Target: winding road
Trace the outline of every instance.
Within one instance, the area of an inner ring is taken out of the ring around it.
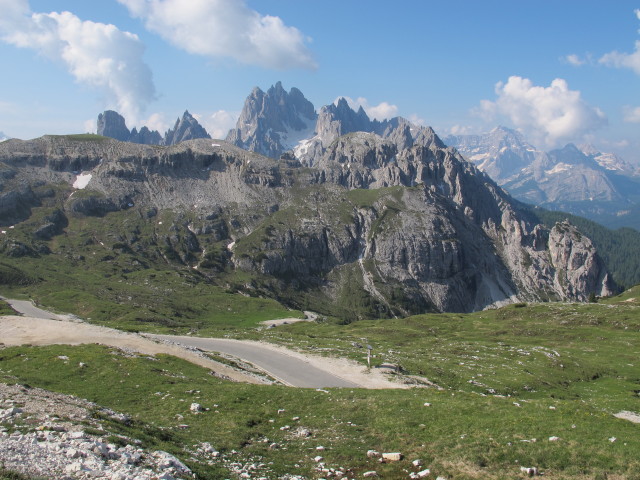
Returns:
[[[263,345],[257,342],[212,338],[164,335],[151,335],[147,334],[146,337],[167,341],[197,348],[204,351],[225,353],[252,363],[268,373],[281,382],[291,386],[316,388],[323,387],[335,387],[354,388],[361,386],[358,384],[341,378],[323,369],[317,367],[295,356]]]
[[[32,345],[99,343],[151,353],[168,353],[211,368],[237,380],[248,381],[246,376],[231,375],[228,367],[196,355],[189,347],[203,351],[227,354],[253,364],[281,382],[289,386],[307,388],[339,387],[344,388],[399,388],[386,380],[370,374],[362,374],[362,366],[339,359],[327,359],[303,354],[261,342],[199,337],[127,333],[86,323],[79,320],[70,321],[70,315],[58,315],[39,308],[30,301],[3,299],[25,317],[8,316],[0,318],[0,341],[7,345],[28,344]]]

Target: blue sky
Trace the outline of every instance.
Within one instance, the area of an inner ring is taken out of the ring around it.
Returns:
[[[395,2],[343,0],[307,1],[273,0],[0,0],[0,58],[4,67],[0,80],[0,132],[19,138],[32,138],[48,133],[84,132],[95,129],[96,115],[106,109],[116,109],[126,116],[129,128],[146,124],[163,132],[188,108],[210,132],[222,135],[233,123],[254,85],[265,90],[280,79],[286,89],[297,86],[318,109],[344,95],[378,118],[400,115],[434,128],[439,134],[484,132],[499,124],[519,129],[540,148],[549,149],[571,142],[591,142],[603,151],[614,152],[631,162],[640,162],[640,0],[592,1],[461,1],[399,0]]]

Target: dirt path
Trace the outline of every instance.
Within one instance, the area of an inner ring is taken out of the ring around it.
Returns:
[[[258,379],[250,375],[243,374],[222,364],[206,358],[190,350],[173,345],[155,342],[139,335],[85,323],[21,316],[0,316],[0,342],[6,346],[31,345],[37,346],[57,344],[77,345],[84,344],[101,344],[149,355],[162,354],[172,355],[212,370],[217,374],[240,382],[261,383]]]
[[[212,370],[217,374],[239,382],[262,383],[260,379],[209,359],[180,344],[175,343],[175,339],[170,342],[159,342],[138,334],[130,333],[77,321],[59,320],[21,316],[0,316],[0,342],[6,346],[64,344],[75,345],[96,343],[150,355],[167,354],[175,356]],[[288,355],[300,369],[308,365],[335,375],[357,387],[374,389],[393,388],[407,388],[403,384],[390,381],[387,376],[377,371],[368,372],[365,367],[355,362],[344,359],[330,358],[304,354],[263,342],[234,341],[249,346],[260,345],[262,349]],[[267,371],[262,365],[255,364]]]

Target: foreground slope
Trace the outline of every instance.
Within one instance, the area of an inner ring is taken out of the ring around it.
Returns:
[[[410,474],[429,469],[432,478],[479,479],[527,478],[521,467],[534,468],[547,479],[628,479],[640,476],[638,425],[640,411],[637,361],[640,330],[638,315],[638,288],[602,304],[515,305],[475,314],[430,314],[395,320],[357,321],[345,326],[329,322],[292,324],[264,331],[247,330],[246,336],[258,336],[309,351],[350,357],[366,365],[365,341],[373,347],[372,368],[396,372],[390,376],[405,376],[433,387],[407,390],[310,389],[234,384],[210,375],[207,370],[172,357],[142,355],[101,346],[10,347],[0,349],[0,382],[25,385],[14,389],[0,385],[0,396],[7,411],[16,406],[25,411],[3,417],[2,423],[13,435],[0,433],[0,442],[20,442],[52,445],[69,430],[84,430],[84,439],[104,443],[105,465],[127,468],[107,454],[140,449],[144,461],[154,459],[153,451],[163,450],[176,456],[200,479],[247,477],[286,478],[363,478],[364,473],[374,471],[382,478],[410,478]],[[80,417],[43,418],[30,402],[44,397],[50,412],[59,412],[60,405],[87,404],[34,389],[44,388],[96,402]],[[402,459],[383,463],[370,451],[402,453]],[[54,458],[58,466],[77,464],[81,459],[59,454]],[[12,469],[30,466],[11,462]]]

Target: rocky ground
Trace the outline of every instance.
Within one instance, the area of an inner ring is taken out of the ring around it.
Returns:
[[[123,438],[119,445],[108,442],[106,430],[103,436],[98,433],[104,428],[94,415],[97,411],[115,421],[128,422],[128,416],[106,409],[102,409],[89,401],[36,388],[29,388],[24,386],[0,384],[0,462],[6,469],[50,479],[168,480],[193,478],[191,471],[173,455],[162,451],[148,451],[140,448],[136,440]]]

